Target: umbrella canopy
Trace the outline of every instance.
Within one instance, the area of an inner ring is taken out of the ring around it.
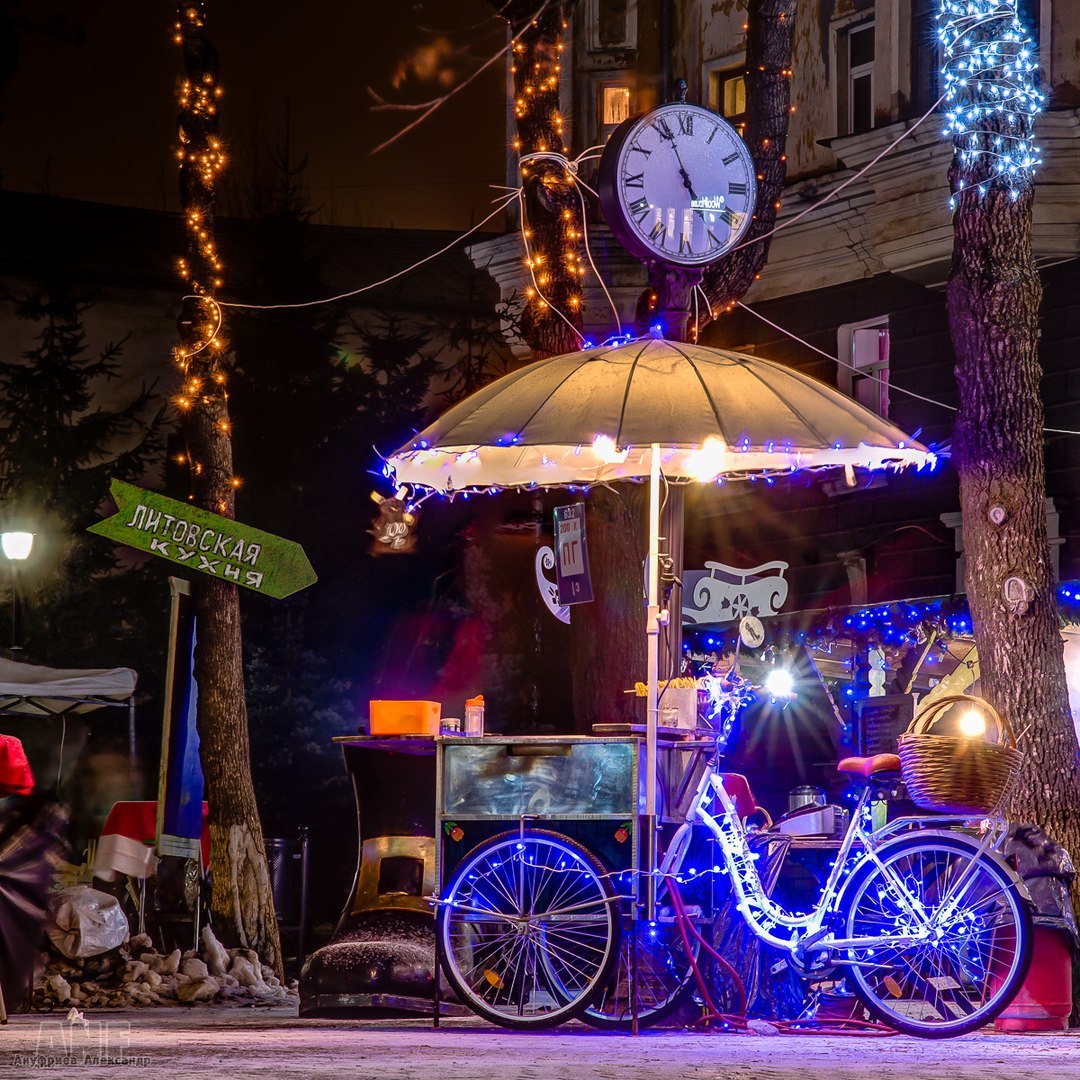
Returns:
[[[515,487],[584,484],[650,475],[653,444],[659,446],[661,471],[667,478],[704,480],[846,466],[875,469],[933,465],[934,455],[892,424],[830,386],[775,361],[735,352],[649,338],[617,346],[596,348],[537,361],[486,386],[454,407],[389,457],[397,481],[446,493],[480,487]]]

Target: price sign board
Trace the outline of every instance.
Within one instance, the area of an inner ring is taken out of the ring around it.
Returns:
[[[899,735],[905,732],[910,724],[915,712],[915,697],[911,694],[892,694],[863,699],[856,702],[856,743],[859,753],[868,756],[883,753],[897,753]]]
[[[564,605],[589,602],[593,599],[589,569],[584,516],[584,503],[577,503],[568,506],[558,507],[554,510],[555,534],[556,571],[559,604]]]

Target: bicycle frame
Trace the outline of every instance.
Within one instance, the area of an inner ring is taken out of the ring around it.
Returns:
[[[936,926],[948,920],[966,893],[965,885],[977,862],[973,859],[955,882],[949,901],[929,916],[902,881],[878,856],[878,849],[906,831],[921,830],[934,823],[955,827],[971,819],[966,815],[941,815],[925,818],[898,818],[876,831],[870,828],[869,784],[861,794],[830,871],[819,901],[808,913],[792,913],[765,894],[755,863],[758,856],[750,850],[747,831],[713,763],[704,772],[692,799],[659,868],[660,875],[677,877],[682,867],[693,827],[700,820],[719,842],[736,900],[736,906],[756,936],[769,944],[793,952],[804,946],[823,953],[880,946],[907,946],[929,938]],[[849,939],[834,937],[831,917],[837,914],[847,877],[867,862],[874,862],[890,884],[915,929],[901,933]],[[998,850],[1004,840],[1006,827],[1001,819],[989,819],[981,841],[976,845],[979,855]],[[714,815],[705,808],[714,794],[723,812]]]

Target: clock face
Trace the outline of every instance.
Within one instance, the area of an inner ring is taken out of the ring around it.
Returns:
[[[700,106],[674,102],[628,120],[615,131],[604,150],[600,165],[600,197],[606,220],[622,244],[640,258],[693,266],[709,264],[734,247],[751,223],[756,195],[755,171],[749,151],[735,130],[716,114]]]

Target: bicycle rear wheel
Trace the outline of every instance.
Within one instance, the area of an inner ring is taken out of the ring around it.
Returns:
[[[620,924],[619,901],[601,864],[589,851],[566,836],[542,830],[498,834],[469,853],[453,875],[440,906],[437,925],[445,974],[461,1001],[484,1018],[503,1026],[526,1029],[552,1026],[579,1015],[608,979],[619,952]]]
[[[903,1033],[937,1039],[964,1034],[991,1022],[1012,1000],[1025,977],[1030,963],[1033,934],[1031,913],[1018,888],[1018,879],[992,857],[980,855],[970,842],[941,833],[908,837],[880,849],[881,866],[865,863],[845,892],[843,914],[847,938],[924,933],[924,939],[908,945],[881,944],[848,951],[849,978],[853,988],[873,1017]]]

